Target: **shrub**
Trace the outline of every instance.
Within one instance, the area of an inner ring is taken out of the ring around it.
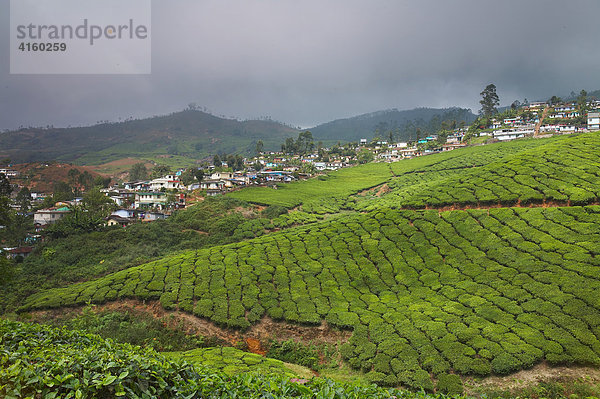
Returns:
[[[442,393],[454,395],[458,395],[463,393],[463,386],[461,378],[457,375],[453,374],[441,374],[438,379],[436,386],[437,391]]]

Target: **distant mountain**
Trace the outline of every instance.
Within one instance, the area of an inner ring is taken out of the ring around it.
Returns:
[[[41,129],[37,128],[24,129],[0,134],[0,158],[9,158],[14,162],[27,162],[57,160],[75,162],[82,164],[99,164],[129,157],[157,158],[168,156],[180,156],[192,159],[200,159],[216,153],[253,153],[257,140],[263,140],[266,149],[279,149],[281,144],[288,137],[297,136],[298,130],[277,122],[266,120],[254,120],[242,121],[220,118],[198,110],[186,110],[168,115],[116,123],[107,123],[86,127]]]
[[[407,140],[416,138],[417,128],[424,133],[435,133],[440,127],[442,122],[456,120],[458,124],[462,121],[468,124],[475,120],[476,116],[470,109],[466,109],[453,107],[440,109],[430,108],[419,108],[401,111],[393,109],[365,114],[349,118],[336,120],[316,126],[310,130],[315,138],[326,141],[335,140],[357,141],[363,138],[370,139],[377,135],[383,138],[387,138],[390,130],[394,133],[394,137],[399,140]]]
[[[15,163],[38,162],[55,160],[86,165],[97,165],[128,158],[141,158],[164,162],[166,158],[173,158],[176,163],[187,163],[219,153],[238,153],[246,155],[253,154],[258,140],[262,140],[266,150],[278,150],[287,137],[297,137],[299,130],[281,123],[269,120],[252,120],[242,121],[222,118],[197,110],[190,109],[167,115],[115,123],[105,123],[87,127],[63,128],[27,128],[0,134],[0,159],[9,158]],[[420,108],[408,111],[387,110],[329,122],[310,129],[315,139],[329,143],[339,141],[356,141],[362,138],[370,139],[377,134],[387,139],[390,129],[398,140],[415,139],[417,129],[421,129],[423,134],[436,132],[443,121],[471,122],[476,118],[469,110],[458,108],[437,109],[429,108]]]

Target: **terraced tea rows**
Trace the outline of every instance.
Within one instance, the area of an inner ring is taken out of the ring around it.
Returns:
[[[341,217],[235,244],[191,252],[120,272],[98,280],[49,291],[31,297],[22,310],[109,301],[121,298],[159,298],[165,308],[178,308],[229,327],[246,328],[267,314],[274,319],[307,324],[318,324],[324,319],[333,325],[354,330],[351,339],[341,349],[350,366],[363,369],[371,380],[382,384],[432,388],[431,374],[438,377],[451,373],[485,375],[492,373],[505,374],[531,366],[545,359],[553,364],[568,363],[600,365],[600,299],[596,294],[600,288],[598,273],[600,246],[597,239],[600,228],[600,206],[555,208],[512,208],[447,212],[380,209],[371,213]]]
[[[165,356],[169,358],[185,360],[190,363],[195,363],[212,368],[217,369],[229,375],[234,375],[252,371],[256,371],[265,374],[275,374],[286,375],[292,377],[297,376],[294,372],[286,367],[285,363],[279,360],[267,358],[256,354],[245,352],[235,348],[229,347],[214,347],[210,348],[201,348],[184,352],[172,352],[164,353]]]
[[[555,139],[542,146],[531,148],[518,154],[473,170],[464,170],[460,173],[440,179],[429,176],[429,181],[419,185],[397,184],[397,189],[378,201],[362,204],[359,209],[376,209],[380,206],[401,208],[405,207],[414,208],[473,205],[482,206],[501,204],[508,206],[518,204],[526,205],[531,203],[556,202],[578,205],[595,203],[600,195],[600,159],[598,155],[600,136],[597,132],[572,137]]]
[[[266,205],[279,205],[291,208],[301,205],[305,212],[321,214],[338,212],[342,209],[355,209],[356,198],[350,197],[358,192],[387,183],[393,188],[402,188],[427,181],[438,180],[443,177],[453,175],[516,155],[528,149],[536,148],[554,142],[560,142],[564,137],[546,139],[529,139],[467,148],[420,157],[388,164],[369,164],[340,170],[321,177],[300,182],[279,185],[277,190],[261,187],[253,187],[229,194],[230,196],[250,202]],[[411,193],[415,190],[413,186]]]

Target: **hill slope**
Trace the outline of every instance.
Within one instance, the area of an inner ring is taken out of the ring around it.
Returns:
[[[88,127],[37,129],[26,129],[0,134],[0,158],[10,157],[13,162],[27,162],[53,160],[74,161],[81,164],[99,164],[127,157],[151,157],[165,154],[186,156],[198,159],[214,153],[252,153],[257,140],[263,140],[266,149],[276,149],[288,137],[298,135],[296,130],[276,122],[259,120],[241,121],[220,118],[197,110],[186,110],[168,115],[126,122],[101,124]]]
[[[593,190],[594,176],[600,176],[600,155],[595,151],[598,132],[546,140],[527,140],[430,156],[390,165],[396,176],[387,177],[390,193],[354,198],[341,206],[348,211],[318,223],[269,234],[244,242],[185,252],[88,282],[35,294],[26,301],[23,310],[119,300],[123,298],[158,299],[167,310],[177,308],[228,327],[245,329],[266,315],[274,319],[317,326],[324,320],[336,327],[353,330],[353,335],[340,351],[350,366],[362,369],[370,380],[381,384],[433,388],[432,378],[443,380],[450,373],[469,375],[509,374],[544,361],[554,364],[580,364],[600,366],[600,301],[595,293],[600,289],[599,262],[600,205],[551,207],[542,195],[526,201],[541,206],[532,208],[508,207],[536,190],[545,195],[556,179],[566,186],[555,190],[577,205],[597,202],[597,193]],[[512,171],[507,203],[502,196],[478,202],[478,187],[485,188],[487,179],[479,178],[495,171]],[[450,203],[459,207],[479,206],[484,209],[443,211],[439,209],[405,210],[403,204],[424,207],[444,206]],[[422,197],[424,184],[451,196],[451,201],[432,202],[437,196]],[[539,170],[547,179],[531,181],[525,178]],[[380,185],[383,174],[373,173],[373,182]],[[485,153],[495,148],[502,153],[496,157]],[[581,175],[568,186],[569,175]],[[355,212],[365,204],[369,212]],[[582,197],[575,187],[591,194]]]
[[[400,111],[396,109],[381,111],[333,121],[319,125],[311,129],[313,136],[321,140],[336,140],[357,141],[363,138],[372,139],[377,129],[381,137],[387,139],[387,131],[393,130],[397,140],[403,140],[416,139],[416,129],[420,128],[423,132],[435,133],[440,127],[442,121],[464,121],[468,124],[475,120],[476,116],[468,109],[454,108],[439,109],[429,108],[415,108],[417,109]]]

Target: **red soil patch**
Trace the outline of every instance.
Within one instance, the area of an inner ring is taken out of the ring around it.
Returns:
[[[68,172],[75,168],[80,174],[86,171],[95,178],[101,175],[94,171],[92,167],[86,166],[81,166],[64,163],[51,163],[30,163],[13,165],[12,168],[20,172],[19,177],[14,179],[14,182],[26,187],[33,192],[52,193],[54,189],[54,185],[59,182],[69,182]]]
[[[261,343],[258,339],[248,337],[245,340],[246,343],[250,352],[264,356],[266,355],[266,350],[262,349]]]

